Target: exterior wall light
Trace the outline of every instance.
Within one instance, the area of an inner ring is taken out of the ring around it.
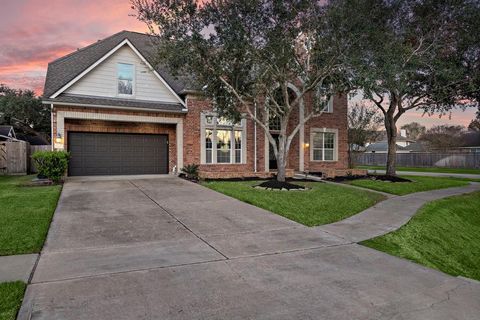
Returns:
[[[61,143],[63,142],[63,138],[61,134],[62,133],[57,133],[55,140],[55,142],[60,144]]]

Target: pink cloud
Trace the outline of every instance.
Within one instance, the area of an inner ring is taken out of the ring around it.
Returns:
[[[16,88],[32,89],[38,94],[42,93],[44,79],[48,63],[79,48],[122,30],[127,30],[143,32],[147,30],[146,26],[135,18],[129,1],[107,0],[86,1],[78,0],[49,0],[47,4],[42,0],[27,0],[25,1],[12,1],[2,5],[2,9],[0,13],[0,27],[2,34],[0,41],[0,82]]]

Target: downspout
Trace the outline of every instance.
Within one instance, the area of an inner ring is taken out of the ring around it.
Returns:
[[[254,173],[257,173],[257,134],[257,124],[255,120],[254,121]],[[257,105],[255,101],[254,104],[254,117],[257,118]]]
[[[55,150],[54,149],[54,144],[53,127],[53,104],[50,104],[51,110],[51,151]]]

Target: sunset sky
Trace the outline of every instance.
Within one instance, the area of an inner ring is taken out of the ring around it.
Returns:
[[[143,32],[147,30],[146,26],[141,22],[137,21],[128,0],[47,0],[2,0],[0,15],[0,76],[0,82],[15,88],[33,89],[38,95],[42,95],[44,80],[48,62],[105,37],[122,30],[126,30]],[[456,124],[467,125],[475,115],[475,109],[464,112],[455,111],[450,120],[446,116],[438,120],[438,116],[430,117],[423,117],[421,112],[411,111],[404,115],[401,124],[413,121],[417,121],[429,127],[438,124]]]

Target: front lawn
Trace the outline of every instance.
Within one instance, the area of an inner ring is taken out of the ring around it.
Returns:
[[[402,257],[455,276],[460,275],[478,280],[480,279],[480,191],[475,193],[441,199],[427,204],[419,210],[417,214],[405,225],[396,231],[361,243],[364,245],[397,256]]]
[[[425,168],[427,167],[396,167],[397,171],[423,172],[441,173],[445,173],[468,174],[480,174],[480,169],[458,168],[449,168],[431,167]],[[386,166],[358,166],[358,168],[362,169],[375,170],[386,170]]]
[[[469,184],[469,182],[457,179],[434,177],[408,176],[402,176],[402,177],[413,181],[411,182],[393,182],[376,180],[366,179],[353,180],[348,182],[349,184],[357,186],[375,190],[397,195],[403,195],[418,192],[439,189],[454,187],[464,186]]]
[[[22,282],[18,281],[15,282],[0,283],[0,320],[14,320],[21,305],[26,285]]]
[[[39,252],[43,245],[59,196],[61,190],[61,186],[45,186],[27,187],[21,185],[31,180],[34,176],[0,176],[0,255],[7,255],[31,253]]]
[[[341,220],[360,212],[380,201],[384,199],[382,195],[374,193],[341,186],[318,182],[293,182],[304,185],[310,189],[306,191],[276,191],[256,189],[251,186],[261,184],[261,181],[227,182],[222,181],[203,182],[203,185],[207,187],[253,205],[257,206],[270,211],[307,226],[316,226],[330,223]]]

